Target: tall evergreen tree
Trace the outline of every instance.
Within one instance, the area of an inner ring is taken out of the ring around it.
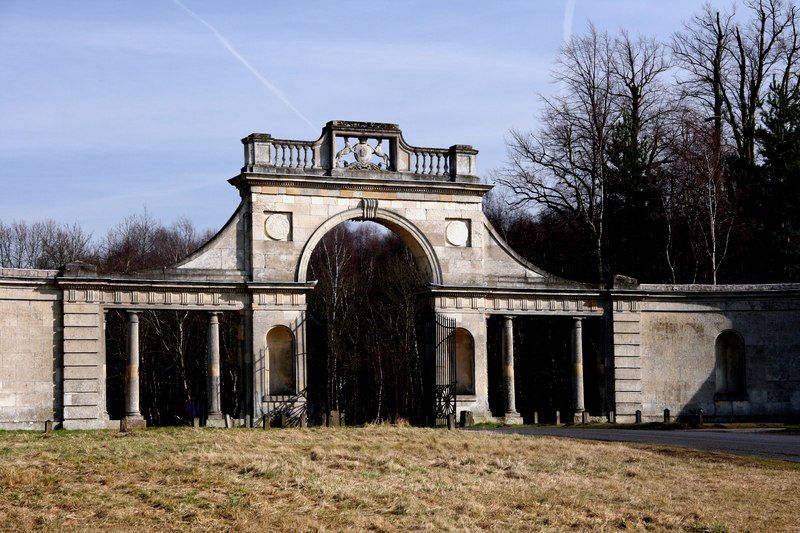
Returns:
[[[750,187],[749,196],[754,212],[754,219],[758,221],[758,237],[766,257],[774,258],[770,265],[765,265],[770,281],[800,281],[800,180],[800,89],[796,84],[791,86],[784,83],[772,83],[767,99],[767,105],[763,117],[763,125],[758,131],[757,136],[762,150],[763,164],[759,173],[760,179]]]
[[[663,248],[664,228],[661,215],[663,211],[659,202],[660,195],[654,179],[649,174],[648,154],[652,151],[645,140],[640,139],[640,118],[634,113],[623,111],[622,119],[615,125],[608,151],[609,170],[606,178],[604,211],[606,232],[606,255],[610,271],[649,280],[658,279],[662,276],[658,269],[661,262],[657,260]]]

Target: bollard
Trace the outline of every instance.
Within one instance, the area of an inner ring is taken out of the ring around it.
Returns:
[[[609,411],[608,416],[608,422],[612,424],[616,423],[615,416],[615,412],[613,411]]]
[[[251,428],[252,426],[253,428],[253,420],[252,415],[248,414],[245,417],[245,427]]]
[[[326,427],[335,427],[341,425],[341,417],[339,411],[334,410],[327,413],[326,416]]]
[[[460,427],[469,427],[474,425],[474,417],[472,411],[461,411],[460,416]]]
[[[261,418],[261,422],[262,428],[263,430],[267,430],[269,427],[269,421],[268,417],[265,413]]]
[[[53,429],[53,421],[48,419],[45,423],[44,427],[44,431],[47,435],[48,434],[52,433]]]
[[[308,426],[308,422],[306,414],[306,412],[304,411],[300,413],[299,418],[299,426],[302,428],[307,428]]]
[[[642,422],[642,415],[641,410],[636,410],[635,413],[635,423],[637,424],[641,424]]]
[[[588,412],[584,411],[581,414],[581,419],[583,425],[588,424]]]
[[[290,421],[289,416],[285,413],[280,413],[277,419],[277,424],[279,428],[288,428],[290,425]]]
[[[230,415],[225,413],[224,418],[224,427],[227,428],[233,428],[232,420]]]
[[[199,428],[201,424],[201,419],[198,417],[193,417],[192,422],[192,427],[197,428]]]
[[[555,415],[555,423],[556,425],[560,425],[560,411],[556,410]]]
[[[122,418],[120,421],[120,432],[122,432],[124,433],[128,431],[128,427],[126,418]]]
[[[698,421],[698,425],[701,426],[703,425],[704,421],[704,413],[702,408],[699,408],[697,412]]]
[[[451,430],[455,429],[455,414],[450,413],[447,417],[447,430]]]
[[[539,424],[538,415],[538,411],[534,411],[533,416],[533,423],[534,425],[538,425]]]
[[[664,424],[669,424],[671,421],[671,414],[669,409],[664,409]]]

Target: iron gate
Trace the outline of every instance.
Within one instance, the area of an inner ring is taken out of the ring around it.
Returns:
[[[433,412],[432,419],[433,425],[447,425],[449,417],[455,418],[456,412],[456,349],[455,334],[456,322],[454,318],[449,318],[434,312],[432,339],[432,347],[431,351],[433,371],[432,381],[433,403]]]

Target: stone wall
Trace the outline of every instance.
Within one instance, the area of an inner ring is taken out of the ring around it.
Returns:
[[[723,294],[698,294],[699,289],[679,295],[656,293],[642,300],[640,329],[642,411],[645,420],[660,420],[666,407],[675,415],[692,416],[700,407],[708,417],[724,420],[739,417],[766,418],[780,418],[800,415],[800,300],[796,294],[774,294],[765,286],[760,294],[752,291],[738,291],[733,287]],[[715,343],[718,336],[729,329],[738,332],[744,340],[747,397],[734,399],[717,397]],[[660,286],[663,292],[669,287]]]
[[[45,420],[60,420],[61,402],[60,380],[61,366],[61,295],[53,281],[56,271],[1,269],[0,274],[0,429],[19,429],[42,428]]]

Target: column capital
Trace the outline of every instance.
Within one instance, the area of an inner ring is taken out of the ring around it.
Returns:
[[[138,322],[138,315],[139,311],[137,310],[126,310],[126,311],[129,321],[134,322]]]
[[[580,316],[573,316],[572,319],[577,322],[581,322],[587,318],[588,317]]]

